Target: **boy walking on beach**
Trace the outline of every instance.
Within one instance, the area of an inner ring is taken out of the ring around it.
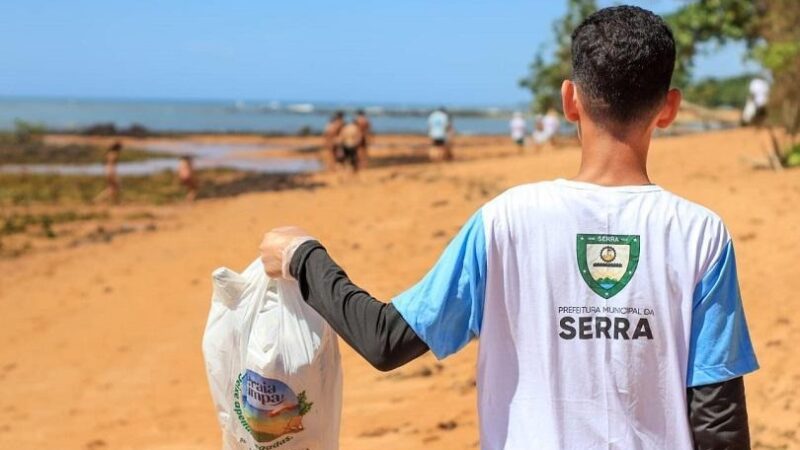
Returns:
[[[105,163],[106,187],[95,199],[96,202],[108,200],[112,203],[118,203],[120,199],[120,183],[117,168],[122,147],[122,143],[117,141],[112,144],[107,150],[105,154]]]
[[[295,226],[269,231],[262,242],[262,258],[268,275],[296,278],[306,301],[327,320],[343,339],[380,370],[391,370],[431,350],[440,359],[459,350],[475,337],[480,340],[477,381],[481,442],[483,449],[749,449],[749,436],[742,376],[758,368],[748,333],[737,281],[736,262],[730,236],[718,215],[650,183],[645,163],[653,129],[667,127],[676,116],[682,95],[669,87],[676,54],[672,33],[660,17],[637,7],[622,6],[602,9],[585,20],[572,34],[573,79],[564,81],[561,94],[566,118],[578,125],[582,147],[581,166],[576,177],[516,186],[478,209],[454,239],[431,271],[417,284],[385,305],[352,283],[320,243]]]

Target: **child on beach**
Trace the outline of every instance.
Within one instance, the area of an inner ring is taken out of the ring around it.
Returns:
[[[185,156],[180,157],[177,173],[178,179],[181,185],[185,187],[187,190],[186,200],[190,202],[194,201],[196,199],[198,191],[198,186],[194,171],[194,169],[191,156]]]
[[[120,184],[117,169],[120,153],[122,149],[122,143],[116,140],[108,149],[105,154],[106,187],[95,199],[95,201],[103,201],[107,200],[113,203],[118,203],[120,198]]]
[[[268,276],[296,278],[306,302],[323,316],[344,340],[381,371],[396,368],[431,350],[440,359],[458,351],[474,338],[480,339],[477,382],[482,449],[750,449],[743,376],[758,368],[744,315],[731,236],[719,216],[652,183],[647,173],[647,156],[653,130],[669,126],[678,112],[682,94],[670,86],[675,59],[675,44],[671,31],[660,17],[638,7],[620,6],[598,10],[579,25],[572,34],[572,77],[561,85],[564,116],[577,125],[582,147],[581,164],[576,177],[516,186],[484,205],[470,218],[429,273],[417,284],[385,304],[352,283],[319,242],[295,226],[268,231],[260,248]]]

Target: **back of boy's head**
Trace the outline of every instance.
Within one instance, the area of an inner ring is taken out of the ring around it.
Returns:
[[[661,105],[669,90],[675,62],[675,45],[672,33],[663,19],[649,11],[633,6],[619,6],[601,9],[584,20],[572,33],[572,53],[573,81],[577,86],[584,108],[594,121],[611,126],[625,126],[651,118],[655,108]]]

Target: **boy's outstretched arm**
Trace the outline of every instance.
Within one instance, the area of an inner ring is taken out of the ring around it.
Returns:
[[[737,377],[733,379],[717,383],[689,388],[687,392],[689,411],[689,420],[696,450],[750,450],[750,439],[743,378]]]
[[[344,340],[378,369],[386,371],[401,366],[430,350],[440,359],[461,349],[480,332],[486,276],[486,257],[482,216],[479,210],[464,226],[449,244],[431,271],[418,283],[393,299],[391,303],[380,302],[351,282],[346,273],[332,260],[323,246],[302,229],[295,227],[278,228],[267,233],[261,246],[262,261],[269,277],[295,278],[298,282],[305,301],[321,315]]]
[[[319,313],[344,340],[377,369],[387,371],[401,366],[427,352],[429,348],[415,333],[392,304],[379,301],[351,282],[344,270],[332,260],[323,246],[318,241],[310,240],[303,243],[294,251],[289,269],[290,275],[298,281],[303,297],[310,306]]]

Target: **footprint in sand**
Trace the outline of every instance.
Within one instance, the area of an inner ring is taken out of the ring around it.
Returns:
[[[449,420],[449,421],[440,422],[437,424],[437,428],[441,430],[448,431],[452,430],[458,427],[458,423],[457,422],[453,420]]]
[[[108,447],[107,443],[104,440],[100,439],[94,439],[94,440],[87,442],[85,446],[86,450],[98,450],[103,449]]]
[[[745,233],[741,235],[738,237],[738,241],[742,242],[746,242],[755,239],[758,235],[754,232],[748,232],[750,233]]]
[[[387,434],[400,432],[398,428],[383,427],[379,427],[372,430],[365,431],[360,434],[360,437],[378,437],[383,436]]]

